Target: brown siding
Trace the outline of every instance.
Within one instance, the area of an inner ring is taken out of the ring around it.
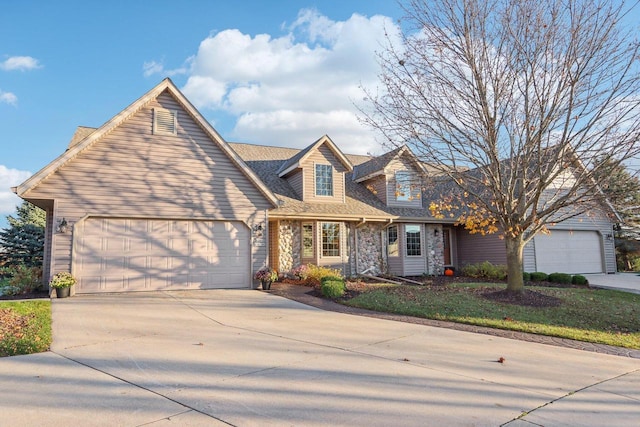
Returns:
[[[301,200],[304,194],[303,177],[303,170],[299,170],[287,177],[287,181],[296,193]]]
[[[307,201],[333,203],[344,203],[345,199],[345,169],[341,162],[337,159],[331,150],[325,145],[321,145],[318,149],[310,153],[303,164],[301,164],[304,174],[304,194],[303,199]],[[315,164],[330,164],[333,168],[333,197],[323,196],[316,196],[315,191]]]
[[[387,181],[385,175],[379,175],[360,184],[363,185],[378,197],[383,203],[387,204]]]
[[[191,118],[169,94],[165,92],[103,138],[81,153],[25,195],[26,198],[56,199],[55,223],[64,216],[71,226],[86,215],[98,215],[114,217],[209,219],[241,220],[249,224],[266,221],[266,210],[272,206],[253,184]],[[152,110],[155,106],[178,111],[178,136],[152,135]],[[53,239],[53,272],[69,270],[71,258],[71,234],[58,234]],[[266,263],[266,246],[253,246],[254,268]]]
[[[499,233],[492,234],[483,236],[479,234],[471,234],[466,230],[460,227],[456,227],[457,253],[457,261],[458,267],[462,267],[466,265],[487,261],[497,265],[506,265],[506,250],[504,240],[499,239]]]
[[[386,190],[387,205],[391,206],[417,208],[422,208],[421,189],[421,177],[412,164],[406,158],[399,158],[391,161],[385,169],[386,179],[387,183]],[[395,172],[399,171],[409,171],[412,175],[412,183],[418,186],[415,190],[412,187],[412,195],[415,191],[416,198],[406,201],[402,201],[396,200],[396,185]]]

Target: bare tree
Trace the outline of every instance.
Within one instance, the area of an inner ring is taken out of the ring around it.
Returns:
[[[537,232],[545,232],[548,225],[603,206],[599,184],[606,175],[601,170],[602,164],[619,163],[639,153],[640,101],[639,45],[636,38],[621,22],[630,7],[622,2],[576,0],[409,0],[402,5],[406,14],[399,44],[391,34],[378,58],[382,68],[380,89],[365,88],[369,105],[361,110],[363,121],[382,133],[390,145],[406,144],[452,183],[463,201],[461,222],[473,231],[498,231],[504,235],[508,268],[508,291],[522,292],[523,247]],[[445,201],[431,206],[435,212],[451,206]]]

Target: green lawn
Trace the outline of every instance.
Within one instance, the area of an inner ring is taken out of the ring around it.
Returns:
[[[368,286],[366,291],[353,298],[343,301],[346,305],[384,312],[526,332],[631,348],[640,349],[640,295],[610,290],[582,288],[529,287],[525,288],[562,300],[557,307],[532,307],[496,302],[485,298],[482,293],[501,290],[506,286],[493,284],[472,284],[466,283],[441,286]]]
[[[48,350],[52,341],[51,330],[51,313],[50,300],[34,300],[30,301],[0,302],[0,357],[41,352]]]

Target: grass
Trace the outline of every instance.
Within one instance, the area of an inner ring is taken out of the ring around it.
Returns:
[[[562,301],[558,307],[531,307],[492,301],[484,297],[483,293],[505,289],[505,285],[460,283],[443,286],[395,286],[373,287],[353,298],[342,301],[347,305],[379,311],[509,330],[527,332],[636,349],[640,349],[640,295],[620,291],[584,288],[527,287],[527,289],[558,298]]]
[[[51,326],[51,314],[50,301],[34,300],[27,301],[0,302],[0,357],[41,352],[48,350],[52,341]]]

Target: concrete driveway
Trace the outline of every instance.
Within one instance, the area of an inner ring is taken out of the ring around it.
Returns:
[[[445,329],[323,311],[259,291],[218,290],[85,296],[53,301],[54,344],[50,353],[0,359],[0,425],[75,425],[136,426],[195,425],[260,425],[472,426],[593,425],[637,426],[640,415],[640,360],[581,351]]]
[[[640,273],[634,273],[599,274],[585,274],[585,277],[588,279],[590,286],[620,290],[640,294]]]

